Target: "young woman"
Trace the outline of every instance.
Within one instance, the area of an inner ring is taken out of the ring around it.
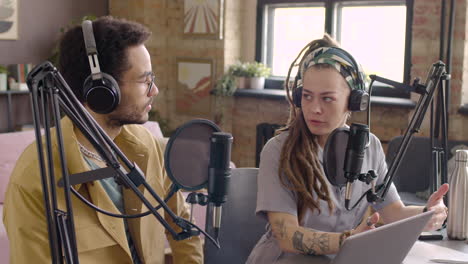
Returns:
[[[440,228],[447,215],[446,208],[442,199],[448,190],[448,185],[444,184],[438,191],[431,195],[425,207],[406,206],[402,203],[393,184],[383,202],[372,205],[363,200],[354,210],[346,210],[344,206],[345,188],[336,187],[330,184],[324,174],[322,166],[323,149],[329,135],[334,129],[345,126],[352,110],[359,110],[360,104],[354,100],[355,94],[365,90],[364,75],[359,66],[349,53],[339,48],[329,36],[325,35],[323,39],[313,41],[307,45],[292,64],[289,73],[303,53],[293,88],[289,88],[289,75],[286,81],[286,87],[291,108],[288,123],[279,133],[266,144],[262,152],[258,180],[257,215],[268,220],[267,231],[254,248],[247,263],[272,263],[291,254],[308,254],[313,255],[336,254],[346,237],[375,228],[380,217],[387,223],[418,214],[426,210],[434,210],[435,214],[424,229],[431,230]],[[366,152],[361,171],[375,170],[378,176],[377,183],[382,182],[387,170],[383,149],[377,137],[371,133],[369,147]],[[351,201],[357,201],[360,195],[369,189],[369,185],[355,180]],[[377,211],[365,221],[361,222],[369,204]]]

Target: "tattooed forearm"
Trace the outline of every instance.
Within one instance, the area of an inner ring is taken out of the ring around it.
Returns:
[[[310,244],[310,247],[318,247],[318,250],[315,251],[322,253],[329,252],[330,248],[330,239],[329,234],[325,233],[315,233],[311,235],[313,236],[308,236],[306,240],[306,243]]]
[[[286,231],[285,220],[283,219],[281,219],[273,223],[272,228],[274,232],[273,231],[274,236],[278,239],[283,239],[287,237],[286,235],[287,235]]]
[[[294,234],[292,239],[293,247],[297,250],[306,254],[311,255],[321,254],[329,252],[330,248],[330,239],[328,233],[314,233],[307,235],[304,239],[304,234],[297,230]]]
[[[293,243],[293,247],[297,250],[306,254],[312,255],[316,253],[314,251],[310,252],[309,248],[305,248],[303,241],[304,234],[302,232],[298,231],[296,231],[293,235],[292,241]]]

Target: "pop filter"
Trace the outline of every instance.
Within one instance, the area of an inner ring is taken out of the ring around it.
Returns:
[[[347,181],[343,168],[344,168],[344,163],[349,136],[349,127],[341,127],[336,129],[329,135],[323,151],[323,166],[325,175],[331,184],[335,186],[342,187],[346,185]]]
[[[205,119],[196,119],[188,122],[179,127],[170,138],[167,144],[164,157],[166,170],[169,177],[177,188],[190,191],[202,189],[207,186],[208,178],[208,173],[210,158],[211,137],[214,132],[219,132],[222,130],[214,123]]]

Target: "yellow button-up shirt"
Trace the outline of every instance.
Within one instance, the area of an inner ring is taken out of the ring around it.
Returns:
[[[10,243],[11,263],[51,263],[47,228],[36,145],[34,143],[27,147],[19,159],[10,179],[5,198],[3,219]],[[80,263],[111,263],[115,264],[132,263],[132,260],[125,231],[123,220],[98,213],[72,195],[73,212],[78,252]],[[172,250],[174,263],[203,263],[202,243],[199,237],[194,237],[181,241],[174,241],[170,234],[165,235],[165,229],[152,214],[144,217],[128,220],[129,229],[140,257],[143,263],[164,263],[164,252],[166,236]],[[125,125],[114,141],[130,161],[135,162],[144,173],[147,182],[160,197],[165,197],[169,190],[171,183],[163,167],[163,152],[157,140],[144,127],[137,125]],[[68,118],[64,118],[61,122],[68,172],[70,175],[90,170],[88,166],[81,155],[72,123]],[[73,186],[81,194],[99,208],[118,214],[119,212],[99,182],[90,182]],[[126,213],[133,214],[147,211],[147,209],[131,190],[123,188],[123,194]],[[188,219],[188,212],[182,194],[179,192],[167,202],[172,211],[184,218]],[[55,139],[55,129],[52,133],[54,152],[54,165],[57,181],[61,178],[60,160]],[[57,197],[60,210],[66,209],[63,188],[57,188]],[[180,233],[180,228],[174,225],[171,218],[161,209],[157,211]],[[145,196],[157,207],[157,202],[140,186]]]

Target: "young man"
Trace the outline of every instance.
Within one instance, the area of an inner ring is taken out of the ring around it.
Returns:
[[[102,112],[102,104],[108,102],[95,95],[87,95],[88,89],[82,85],[91,73],[85,48],[82,26],[77,26],[66,32],[61,42],[60,49],[59,69],[76,96],[104,130],[130,160],[136,163],[143,172],[148,183],[160,197],[166,197],[171,183],[163,169],[163,153],[160,145],[146,129],[139,125],[147,122],[154,96],[159,93],[154,81],[150,56],[144,44],[151,34],[144,26],[136,23],[109,17],[102,17],[92,23],[101,71],[113,77],[118,85],[117,90],[120,94],[119,104]],[[129,220],[111,217],[97,212],[89,207],[72,195],[72,200],[78,252],[80,263],[164,263],[164,252],[166,237],[164,227],[151,215]],[[11,263],[51,263],[47,226],[35,142],[27,148],[18,161],[9,183],[5,199],[4,220],[10,242],[11,254]],[[112,177],[101,180],[73,186],[78,192],[98,207],[113,213],[137,214],[148,210],[133,192],[117,184]],[[106,166],[104,162],[92,145],[69,118],[65,117],[61,122],[68,171],[70,175]],[[167,235],[175,263],[203,263],[202,245],[199,237],[174,242],[171,236]],[[169,200],[168,204],[172,211],[181,217],[188,218],[188,214],[182,194],[178,193]],[[59,208],[66,208],[62,191],[57,193]],[[177,231],[181,231],[161,209],[158,211]],[[55,155],[56,172],[57,178],[62,178],[59,174],[59,156]]]

